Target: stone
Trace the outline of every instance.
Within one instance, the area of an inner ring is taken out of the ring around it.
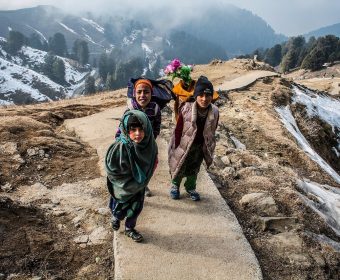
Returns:
[[[220,156],[216,156],[214,159],[213,164],[214,166],[220,169],[222,169],[226,166],[225,165],[221,159],[221,158]]]
[[[63,216],[67,213],[65,211],[61,210],[57,210],[55,209],[52,214],[54,215],[52,216],[59,217]]]
[[[29,279],[31,280],[42,280],[43,278],[39,276],[33,276],[33,277]]]
[[[297,228],[297,223],[296,225],[297,219],[294,217],[258,217],[257,221],[257,225],[260,230],[265,231],[267,230],[275,232],[283,232],[291,230]]]
[[[273,197],[266,193],[262,193],[261,192],[257,193],[252,193],[244,195],[239,202],[242,207],[247,208],[251,208],[255,209],[256,213],[262,216],[275,216],[278,212],[278,208]]]
[[[97,211],[98,214],[102,215],[106,215],[110,213],[110,212],[109,208],[98,208]]]
[[[222,171],[222,173],[221,174],[224,179],[227,180],[233,179],[236,175],[236,172],[234,168],[232,167],[225,167]]]
[[[51,210],[56,206],[52,204],[41,204],[41,206],[40,207],[44,209]]]
[[[0,186],[1,190],[5,192],[11,192],[13,189],[11,184],[10,183],[6,183],[5,185]]]
[[[26,161],[18,154],[17,154],[13,156],[13,160],[14,160],[19,163],[22,164],[24,164]]]
[[[45,167],[43,165],[39,164],[38,163],[37,170],[39,171],[43,170]]]
[[[89,240],[89,236],[87,235],[83,235],[79,236],[73,239],[75,243],[79,244],[83,244],[88,242]]]
[[[39,155],[40,157],[44,157],[45,153],[46,152],[42,149],[39,149]]]
[[[17,147],[17,143],[13,142],[8,142],[6,143],[5,143],[1,145],[0,146],[0,153],[12,155],[16,154],[18,152]]]
[[[60,199],[56,198],[52,198],[51,201],[52,204],[55,205],[59,205],[60,203]]]
[[[224,165],[228,166],[232,163],[231,162],[228,156],[223,156],[221,159],[221,160],[224,164]]]
[[[89,236],[89,240],[91,243],[96,245],[105,243],[109,238],[110,235],[108,230],[107,230],[103,227],[99,227],[95,229],[94,229],[90,235]]]
[[[288,258],[290,262],[290,263],[305,267],[309,267],[311,264],[307,256],[303,254],[299,254],[291,253],[289,255],[288,253]]]
[[[57,227],[59,230],[65,229],[67,227],[63,224],[58,224]]]
[[[296,233],[292,232],[285,232],[274,235],[267,241],[276,247],[281,252],[288,252],[286,251],[293,252],[298,252],[298,253],[302,252],[302,248],[303,242],[302,238]]]
[[[35,148],[28,148],[30,149],[26,149],[28,150],[26,151],[28,156],[31,157],[37,155],[39,152],[39,150]]]

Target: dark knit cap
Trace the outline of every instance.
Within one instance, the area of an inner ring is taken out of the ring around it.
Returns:
[[[195,87],[193,97],[196,99],[198,95],[205,93],[206,95],[210,95],[213,96],[214,89],[212,84],[208,79],[208,78],[204,76],[200,76],[197,81],[195,85]]]
[[[137,117],[138,116],[133,115],[130,115],[128,119],[127,126],[128,132],[131,128],[132,127],[138,127],[143,128],[143,127],[141,123]]]

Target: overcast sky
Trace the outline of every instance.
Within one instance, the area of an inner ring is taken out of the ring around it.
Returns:
[[[156,6],[166,6],[163,12],[168,13],[175,12],[176,19],[183,18],[188,11],[200,13],[199,11],[204,12],[204,7],[218,3],[230,3],[234,5],[251,11],[255,14],[261,17],[278,33],[282,33],[288,36],[292,36],[309,32],[315,29],[340,22],[340,0],[179,0],[181,1],[172,0],[83,0],[0,0],[0,10],[9,10],[30,7],[43,4],[53,5],[73,12],[79,10],[86,11],[90,11],[94,13],[104,13],[111,11],[121,12],[127,8],[132,9],[141,9],[146,8],[151,9]]]

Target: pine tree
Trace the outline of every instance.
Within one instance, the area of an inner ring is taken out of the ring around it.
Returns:
[[[56,55],[64,57],[67,55],[67,47],[65,38],[63,34],[59,33],[55,33],[53,37],[49,39],[49,47],[50,51]]]
[[[98,64],[98,68],[100,78],[101,76],[102,81],[106,81],[107,76],[108,72],[108,66],[107,64],[108,60],[107,55],[108,54],[104,53],[102,54],[101,55]]]
[[[53,74],[54,81],[60,84],[65,84],[65,65],[62,59],[56,58],[53,64],[52,72]]]
[[[87,42],[77,39],[74,43],[72,50],[73,52],[73,57],[82,65],[84,65],[88,63],[89,59],[89,51]]]
[[[43,43],[40,35],[36,33],[32,33],[28,39],[28,45],[33,48],[46,51],[46,44]]]
[[[282,47],[280,44],[276,44],[275,46],[267,50],[264,61],[272,66],[276,66],[280,64],[282,57]]]
[[[44,58],[44,63],[42,69],[44,74],[52,80],[54,79],[53,76],[53,65],[56,58],[53,54],[49,52]]]
[[[7,41],[7,51],[12,54],[16,54],[26,42],[26,40],[25,36],[21,33],[17,31],[10,31],[9,34]]]
[[[84,91],[85,95],[94,94],[96,92],[95,83],[95,78],[92,76],[88,76],[85,81],[85,89]]]

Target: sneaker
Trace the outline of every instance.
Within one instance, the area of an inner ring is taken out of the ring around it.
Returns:
[[[137,231],[134,229],[126,229],[125,231],[125,235],[129,237],[134,241],[137,242],[141,242],[143,240],[143,236]]]
[[[198,192],[195,190],[190,190],[192,191],[187,191],[188,195],[190,196],[191,200],[195,201],[199,201],[200,200],[200,196]]]
[[[115,218],[112,218],[111,224],[114,231],[118,231],[120,227],[120,220]]]
[[[176,200],[180,198],[180,194],[179,187],[175,185],[172,185],[171,189],[170,190],[170,195],[172,199]]]
[[[147,186],[145,190],[145,196],[147,197],[151,197],[152,196],[152,192],[150,190],[148,186]]]

